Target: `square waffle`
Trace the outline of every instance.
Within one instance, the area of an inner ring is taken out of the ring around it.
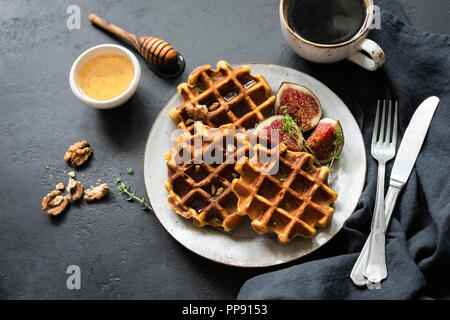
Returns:
[[[329,171],[328,167],[316,168],[313,164],[313,158],[310,154],[303,152],[295,152],[288,150],[284,144],[280,144],[278,149],[279,157],[277,161],[273,161],[263,164],[259,159],[261,154],[270,154],[275,149],[269,150],[257,143],[252,159],[245,158],[235,166],[235,170],[240,174],[240,178],[233,181],[232,189],[239,198],[238,205],[239,210],[246,213],[252,221],[251,225],[254,230],[260,234],[270,231],[277,234],[279,242],[286,243],[298,236],[310,238],[316,234],[316,227],[325,227],[330,220],[334,211],[330,206],[334,203],[339,195],[329,187],[328,182]],[[263,174],[263,169],[272,174]]]
[[[234,70],[226,61],[220,60],[216,66],[216,70],[212,69],[210,65],[204,65],[197,68],[190,74],[187,83],[181,83],[177,89],[182,98],[182,104],[169,111],[169,115],[177,123],[179,128],[188,129],[191,133],[194,127],[193,123],[198,120],[213,128],[230,123],[237,128],[251,129],[267,117],[272,110],[275,99],[267,82],[261,75],[251,75],[249,65],[244,65]]]
[[[165,183],[165,187],[169,192],[168,203],[178,214],[187,219],[192,219],[194,224],[199,227],[207,226],[222,227],[226,231],[230,231],[244,219],[245,215],[238,210],[237,205],[238,199],[231,189],[232,181],[240,175],[233,170],[238,158],[244,158],[249,149],[246,135],[236,131],[232,124],[225,125],[215,129],[207,127],[198,120],[195,124],[194,134],[187,131],[181,135],[174,143],[174,148],[168,151],[165,156],[168,169],[168,177]],[[214,161],[204,161],[209,157],[214,157]],[[201,141],[198,145],[196,141]]]

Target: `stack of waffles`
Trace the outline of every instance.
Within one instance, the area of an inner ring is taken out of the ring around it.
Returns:
[[[309,238],[315,235],[317,227],[325,227],[331,219],[333,212],[331,206],[337,198],[337,193],[330,188],[327,182],[330,170],[326,167],[316,168],[313,164],[312,156],[307,153],[289,151],[283,143],[274,147],[251,143],[248,132],[271,114],[275,100],[267,81],[260,75],[251,75],[249,66],[244,66],[234,69],[225,61],[219,61],[216,71],[208,65],[202,66],[194,70],[189,77],[188,82],[179,85],[178,90],[182,98],[182,103],[168,113],[171,117],[184,131],[175,142],[173,148],[166,153],[168,177],[164,185],[169,192],[168,203],[178,214],[188,219],[192,219],[195,225],[201,227],[206,226],[220,227],[229,232],[248,217],[254,230],[261,234],[269,231],[275,233],[280,243],[286,243],[298,236]]]

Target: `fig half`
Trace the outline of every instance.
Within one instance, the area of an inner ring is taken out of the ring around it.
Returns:
[[[262,122],[256,127],[252,133],[258,138],[259,143],[267,142],[267,146],[271,147],[275,146],[281,142],[285,144],[287,148],[293,151],[301,151],[301,148],[295,138],[290,136],[283,128],[283,116],[277,115],[268,118]],[[278,133],[277,139],[274,138],[274,132],[277,131]]]
[[[283,82],[277,92],[275,104],[275,114],[283,115],[285,111],[295,120],[302,130],[304,132],[311,130],[318,124],[322,115],[322,110],[320,102],[314,94],[307,88],[297,84],[287,82]],[[284,106],[287,108],[282,108]]]
[[[338,158],[342,150],[344,143],[344,137],[343,133],[342,128],[339,121],[333,119],[327,118],[323,118],[318,124],[312,133],[308,138],[306,142],[308,143],[314,155],[319,162],[323,164],[329,163],[333,158],[336,159]]]

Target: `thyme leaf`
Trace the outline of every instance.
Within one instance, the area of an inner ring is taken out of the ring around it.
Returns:
[[[120,177],[116,179],[117,186],[117,190],[118,188],[120,194],[127,194],[129,197],[125,200],[130,201],[135,201],[141,206],[142,210],[151,210],[152,212],[152,209],[147,203],[143,197],[139,199],[136,195],[136,190],[134,189],[132,193],[131,190],[130,186],[125,185],[121,179]]]

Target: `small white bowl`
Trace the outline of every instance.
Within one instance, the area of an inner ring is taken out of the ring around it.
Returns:
[[[136,91],[141,78],[141,67],[135,55],[129,50],[121,46],[113,44],[101,44],[93,47],[87,50],[76,59],[71,68],[70,75],[70,86],[72,91],[76,97],[87,105],[97,109],[109,109],[117,107],[123,104],[130,99],[130,98]],[[80,70],[86,62],[97,56],[98,56],[104,54],[118,54],[129,59],[132,63],[134,68],[134,77],[127,90],[120,95],[112,99],[101,101],[93,99],[89,97],[81,91],[78,85],[77,77]]]

